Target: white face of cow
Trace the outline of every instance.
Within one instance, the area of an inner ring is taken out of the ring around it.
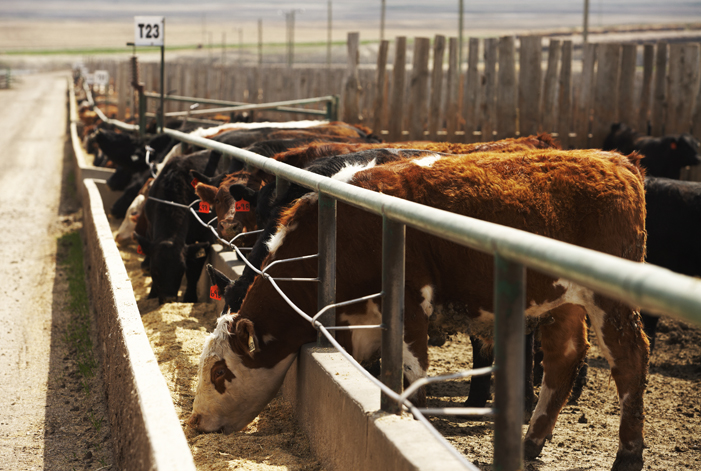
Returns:
[[[216,330],[206,339],[199,367],[199,379],[191,417],[188,422],[191,427],[204,432],[212,432],[222,430],[226,433],[241,430],[254,419],[275,395],[280,388],[286,372],[294,359],[295,354],[289,355],[270,368],[245,366],[242,355],[248,355],[255,365],[256,355],[260,354],[261,348],[253,331],[253,324],[248,320],[238,323],[234,315],[220,316]],[[244,340],[243,345],[253,347],[252,351],[233,352],[229,342],[230,336],[237,336],[239,340]],[[229,325],[233,322],[237,328],[229,334]]]

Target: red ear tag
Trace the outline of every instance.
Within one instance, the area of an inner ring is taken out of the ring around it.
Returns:
[[[199,205],[199,212],[202,213],[209,213],[210,211],[210,207],[209,203],[204,202],[200,202]]]
[[[221,295],[220,297],[218,286],[216,285],[214,285],[210,287],[210,298],[216,300],[221,300]]]
[[[676,150],[677,146],[678,145],[674,142],[672,142],[671,144],[670,142],[670,147],[672,150]]]
[[[137,247],[137,253],[141,255],[144,255],[144,253],[142,248],[139,244]]]
[[[196,188],[196,187],[199,182],[200,181],[196,179],[198,178],[193,178],[193,180],[191,182],[192,187],[195,188]]]
[[[240,201],[236,201],[235,207],[235,211],[238,212],[249,212],[250,210],[250,204],[248,201],[244,200],[238,200]]]

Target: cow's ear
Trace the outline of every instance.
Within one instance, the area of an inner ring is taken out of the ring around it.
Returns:
[[[189,172],[192,179],[196,179],[199,182],[207,184],[212,184],[211,179],[212,178],[208,177],[202,173],[199,172],[191,169]]]
[[[151,245],[150,240],[149,240],[143,236],[135,232],[133,232],[133,236],[136,241],[141,249],[141,250],[145,255],[149,255],[151,247]]]
[[[195,191],[197,195],[202,201],[210,204],[214,204],[218,189],[216,186],[209,185],[204,183],[198,183],[196,186]]]
[[[223,293],[228,285],[232,283],[232,282],[225,274],[218,270],[214,268],[211,264],[207,264],[207,271],[212,285],[216,285],[219,289],[219,293]]]
[[[689,148],[693,153],[698,154],[700,150],[701,146],[698,140],[697,140],[691,135],[687,133],[681,134],[678,139],[678,142],[681,148]]]
[[[244,185],[237,184],[230,186],[229,191],[232,197],[237,201],[242,200],[248,201],[252,205],[250,206],[255,206],[257,201],[257,192],[254,190]]]
[[[253,358],[254,353],[259,350],[258,340],[255,334],[254,325],[252,321],[248,319],[239,319],[236,321],[234,334],[235,340],[235,347],[238,352]]]

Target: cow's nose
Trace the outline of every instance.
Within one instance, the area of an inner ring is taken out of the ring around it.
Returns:
[[[238,226],[238,221],[225,219],[221,221],[221,223],[222,227],[227,230],[230,230],[236,226]]]
[[[193,413],[190,417],[188,421],[188,426],[196,430],[199,426],[200,421],[202,417],[198,414]]]

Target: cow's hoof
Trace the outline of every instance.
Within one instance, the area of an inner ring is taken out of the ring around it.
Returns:
[[[530,439],[525,440],[523,445],[524,447],[524,458],[527,460],[533,460],[539,456],[543,448],[544,442],[539,445],[535,442]]]
[[[486,407],[486,404],[489,398],[468,396],[468,398],[463,404],[464,407],[477,408],[482,408]]]
[[[643,464],[642,453],[634,453],[622,451],[619,451],[611,469],[613,471],[639,471],[643,469]]]

